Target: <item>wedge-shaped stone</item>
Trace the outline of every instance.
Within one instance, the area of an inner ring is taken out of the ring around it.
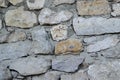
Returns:
[[[23,2],[23,0],[7,0],[14,5],[15,5],[19,3]]]
[[[120,32],[120,26],[119,28],[120,24],[120,19],[116,18],[110,18],[110,19],[99,17],[87,18],[77,17],[79,18],[74,18],[73,22],[73,26],[75,31],[77,35],[96,35],[108,33],[116,33]]]

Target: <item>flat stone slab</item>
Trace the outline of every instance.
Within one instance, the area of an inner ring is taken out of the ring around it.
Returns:
[[[54,0],[54,2],[52,2],[56,5],[65,4],[71,4],[75,2],[75,0]]]
[[[96,17],[88,18],[76,17],[78,18],[74,18],[73,21],[73,26],[75,31],[77,35],[97,35],[109,33],[116,33],[120,32],[120,19],[116,18],[111,18],[109,19],[100,17]]]

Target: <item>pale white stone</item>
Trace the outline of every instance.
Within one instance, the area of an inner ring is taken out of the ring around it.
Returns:
[[[36,22],[37,24],[37,15],[36,17],[35,13],[27,11],[24,11],[23,7],[19,7],[19,8],[12,10],[8,10],[5,15],[5,21],[7,26],[13,26],[23,28],[28,28],[33,27]]]
[[[71,4],[75,2],[75,0],[54,0],[54,4],[56,5],[65,4],[63,3],[67,4]]]
[[[78,18],[74,18],[73,22],[73,26],[75,31],[77,35],[96,35],[108,33],[116,33],[120,32],[120,19],[118,18],[114,18],[106,19],[108,18],[96,17],[88,18],[76,17]]]
[[[57,24],[62,22],[67,21],[72,18],[73,15],[72,12],[66,10],[66,11],[55,12],[49,9],[49,8],[46,8],[42,9],[40,13],[38,18],[40,19],[38,19],[41,25],[46,24]]]
[[[120,40],[116,37],[118,36],[111,36],[113,37],[108,37],[103,40],[97,42],[88,46],[87,48],[87,52],[95,52],[100,51],[106,49],[107,49],[116,45],[119,41]]]
[[[6,0],[0,0],[0,7],[7,7]]]
[[[111,12],[111,15],[114,16],[119,16],[120,14],[120,3],[115,3],[117,4],[112,4],[113,12]]]
[[[0,19],[0,30],[2,27],[2,21]]]
[[[40,9],[44,7],[45,1],[46,0],[27,0],[26,2],[28,7],[30,8],[28,9]]]
[[[58,41],[63,40],[67,38],[67,26],[65,25],[58,25],[51,28],[51,33],[53,40],[54,40]]]
[[[19,3],[23,2],[23,0],[7,0],[14,5],[15,5]]]

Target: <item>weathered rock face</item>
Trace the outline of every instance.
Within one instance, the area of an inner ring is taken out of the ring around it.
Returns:
[[[2,21],[0,19],[0,30],[2,27]]]
[[[54,2],[52,2],[56,5],[65,4],[71,4],[75,2],[75,0],[54,0]]]
[[[42,58],[29,57],[27,58],[23,58],[19,59],[14,62],[10,64],[10,69],[16,70],[17,71],[22,75],[26,76],[31,75],[40,74],[44,73],[49,69],[50,65],[50,61],[46,60]]]
[[[67,39],[69,40],[62,41],[57,43],[55,47],[55,54],[62,54],[73,53],[71,52],[75,53],[73,52],[78,52],[82,51],[83,48],[82,44],[79,40],[75,39]]]
[[[7,5],[5,0],[0,0],[0,7],[7,7]]]
[[[116,2],[120,2],[120,0],[113,0]]]
[[[43,8],[45,9],[42,9],[39,15],[39,21],[41,25],[46,24],[57,24],[68,20],[71,19],[71,18],[73,15],[71,12],[67,11],[55,12],[47,8]]]
[[[116,33],[120,32],[120,26],[119,28],[120,22],[119,24],[120,20],[120,19],[116,18],[112,18],[108,19],[100,17],[94,17],[86,19],[87,18],[77,17],[79,18],[74,18],[73,22],[73,26],[75,31],[77,35],[98,35],[108,33]]]
[[[87,52],[95,52],[99,51],[110,48],[111,47],[116,46],[119,41],[120,40],[116,37],[118,36],[112,36],[114,37],[109,37],[104,39],[104,40],[96,42],[97,43],[92,44],[87,47]]]
[[[106,14],[110,13],[111,10],[109,4],[107,0],[91,0],[89,1],[77,1],[77,6],[78,14],[81,15],[97,15]]]
[[[26,2],[28,7],[30,7],[28,8],[33,10],[34,9],[40,9],[44,7],[45,1],[46,0],[27,0]]]
[[[58,41],[63,40],[67,38],[67,26],[65,25],[56,25],[58,26],[53,26],[55,27],[51,28],[51,33],[53,40],[54,40]]]
[[[75,72],[78,68],[80,64],[82,64],[83,60],[84,59],[79,57],[79,56],[60,56],[56,57],[56,58],[52,60],[52,69],[60,71],[69,72]]]
[[[119,16],[120,14],[120,4],[118,3],[112,5],[113,11],[111,14],[113,16]]]
[[[28,28],[33,27],[36,22],[37,24],[37,19],[35,14],[33,12],[25,11],[24,12],[23,7],[19,7],[19,8],[12,10],[8,10],[10,11],[6,12],[5,17],[5,21],[7,26],[13,26],[23,28]]]
[[[23,0],[7,0],[14,5],[15,5],[19,3],[23,2]]]
[[[90,66],[89,65],[88,75],[90,75],[90,80],[119,80],[120,78],[119,74],[120,76],[120,67],[119,69],[120,66],[119,61],[115,61],[105,62],[106,61],[103,62],[94,64]]]

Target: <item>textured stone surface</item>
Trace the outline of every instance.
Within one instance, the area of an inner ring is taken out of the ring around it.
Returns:
[[[26,38],[26,34],[24,32],[20,31],[16,31],[16,32],[11,33],[8,38],[7,42],[11,42],[24,41]]]
[[[42,58],[28,57],[26,58],[24,58],[18,59],[14,62],[10,64],[10,69],[16,70],[17,71],[21,74],[26,76],[29,75],[41,74],[44,73],[49,69],[50,65],[50,61]]]
[[[65,25],[58,25],[51,28],[51,33],[53,40],[54,40],[58,41],[63,40],[67,38],[67,26]]]
[[[6,0],[0,0],[0,7],[7,7]]]
[[[2,20],[0,20],[0,30],[2,27]]]
[[[0,80],[11,80],[12,78],[11,73],[10,75],[10,70],[7,68],[1,65],[0,66]]]
[[[83,71],[80,71],[74,74],[64,75],[61,76],[61,80],[89,80],[88,76],[86,72],[82,70]]]
[[[115,3],[117,4],[112,4],[113,13],[112,11],[111,14],[113,16],[119,16],[120,14],[120,3]]]
[[[102,61],[101,63],[97,63],[90,66],[89,67],[88,71],[88,75],[90,75],[90,80],[119,80],[120,78],[119,74],[120,76],[120,62],[118,61],[112,61],[106,62],[108,61]]]
[[[71,4],[75,2],[75,0],[54,0],[54,4],[56,5],[65,4]]]
[[[116,18],[110,18],[110,19],[99,17],[94,17],[86,19],[87,18],[77,17],[79,18],[74,18],[73,22],[73,26],[75,31],[77,35],[96,35],[108,33],[116,33],[120,32],[120,26],[119,28],[120,22],[119,24],[120,20],[120,19]]]
[[[75,54],[74,52],[78,52],[82,51],[83,47],[81,42],[77,39],[69,39],[67,40],[58,42],[55,47],[55,54],[66,54],[70,53]]]
[[[47,54],[52,53],[53,49],[48,37],[48,36],[44,28],[37,27],[35,28],[31,31],[33,41],[32,44],[30,52],[30,54]]]
[[[78,14],[81,15],[97,15],[106,14],[110,13],[111,9],[107,0],[91,0],[87,1],[77,1],[77,6]]]
[[[23,2],[23,0],[7,0],[14,5],[15,5],[19,3]]]
[[[52,60],[52,69],[60,71],[69,72],[76,72],[74,71],[78,70],[79,65],[82,64],[83,60],[84,59],[79,57],[81,56],[60,56],[56,57],[56,58]]]
[[[28,7],[30,8],[28,9],[40,9],[44,7],[45,1],[46,0],[27,0],[26,2]]]
[[[2,43],[7,42],[8,34],[0,34],[0,43]]]
[[[1,44],[0,47],[0,62],[2,60],[9,59],[13,59],[18,58],[24,56],[26,56],[30,49],[31,45],[32,44],[28,41],[23,41],[25,42],[10,43],[6,44]]]
[[[116,2],[120,2],[120,0],[113,0]]]
[[[37,24],[37,19],[35,14],[33,12],[25,11],[24,12],[23,7],[19,7],[19,8],[12,10],[7,11],[5,15],[5,21],[7,26],[13,26],[23,28],[28,28],[33,27],[36,22]]]
[[[43,8],[45,9],[42,9],[39,15],[39,21],[41,25],[46,24],[57,24],[62,22],[67,21],[70,19],[72,19],[70,18],[74,15],[72,13],[66,10],[67,11],[63,11],[57,12],[53,11],[48,8]]]
[[[110,48],[110,47],[117,46],[115,45],[119,42],[119,38],[118,40],[117,36],[111,36],[113,37],[108,37],[103,40],[97,42],[88,46],[87,48],[87,52],[95,52],[99,51]]]

